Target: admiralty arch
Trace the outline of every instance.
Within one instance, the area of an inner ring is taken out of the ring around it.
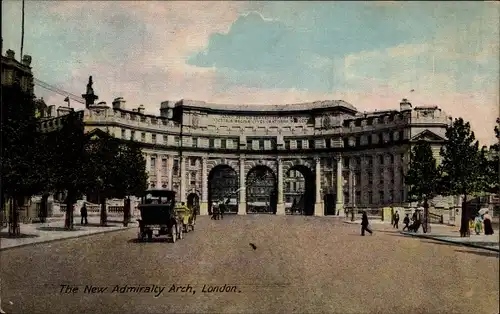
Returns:
[[[212,202],[227,202],[229,210],[239,214],[265,212],[280,215],[297,212],[307,215],[344,215],[346,208],[379,208],[385,206],[404,206],[408,199],[403,175],[408,166],[409,150],[413,142],[423,140],[431,142],[437,156],[444,139],[445,129],[452,119],[435,106],[415,107],[404,98],[397,109],[384,111],[360,112],[353,105],[341,100],[284,105],[252,105],[245,106],[212,104],[199,101],[186,100],[162,102],[159,115],[146,114],[142,105],[131,109],[123,98],[116,98],[110,107],[103,102],[88,106],[83,113],[86,132],[105,131],[119,138],[136,140],[142,144],[151,187],[175,190],[180,201],[199,205],[201,215],[207,215]]]

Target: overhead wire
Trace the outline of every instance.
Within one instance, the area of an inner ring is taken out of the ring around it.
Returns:
[[[82,104],[85,104],[85,100],[81,97],[74,94],[66,91],[50,84],[40,80],[36,78],[34,78],[34,84],[40,87],[58,94],[64,96],[65,96],[73,100]]]

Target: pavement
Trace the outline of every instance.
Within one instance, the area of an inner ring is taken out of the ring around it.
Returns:
[[[154,238],[152,242],[138,243],[135,229],[15,248],[0,252],[2,281],[2,307],[8,313],[233,313],[410,313],[471,313],[484,314],[499,313],[499,253],[404,236],[385,224],[373,224],[374,236],[359,236],[359,227],[337,220],[318,217],[260,215],[234,216],[216,221],[203,217],[198,217],[195,231],[186,234],[184,239],[171,243],[164,237]]]
[[[477,235],[472,232],[470,237],[460,237],[459,226],[454,226],[439,224],[431,224],[430,232],[424,234],[421,227],[417,233],[412,232],[400,231],[402,235],[423,238],[437,241],[446,242],[453,244],[500,252],[500,242],[498,225],[494,225],[494,235],[483,235],[485,234]],[[389,222],[384,222],[380,220],[370,220],[370,225],[385,225],[388,229],[392,228]],[[345,223],[361,225],[361,220],[356,221],[344,221]],[[400,230],[402,227],[400,223]]]
[[[46,223],[20,224],[21,235],[17,237],[9,237],[7,228],[0,230],[0,250],[6,250],[16,247],[40,243],[56,241],[102,233],[117,231],[130,228],[136,228],[138,224],[134,221],[126,227],[123,227],[123,218],[112,217],[108,217],[108,226],[104,227],[100,227],[100,217],[91,215],[88,219],[88,225],[80,226],[80,217],[74,217],[74,231],[68,231],[64,229],[64,217],[49,218]]]

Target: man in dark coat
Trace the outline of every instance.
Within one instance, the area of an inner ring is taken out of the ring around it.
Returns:
[[[81,215],[81,225],[86,225],[88,224],[87,215],[87,209],[85,204],[82,205],[84,206],[82,206],[80,211]],[[84,222],[85,220],[85,224]]]
[[[368,227],[369,223],[366,211],[363,211],[362,215],[362,219],[361,226],[362,226],[361,233],[362,236],[365,236],[365,231],[369,232],[371,236],[373,233],[373,231]]]

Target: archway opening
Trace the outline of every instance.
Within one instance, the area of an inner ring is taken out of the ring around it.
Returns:
[[[297,165],[290,168],[285,174],[284,182],[285,184],[285,209],[287,214],[296,215],[314,215],[315,197],[315,176],[311,169],[303,165]]]
[[[211,170],[208,176],[208,204],[209,214],[212,214],[212,206],[214,202],[222,202],[226,203],[226,213],[237,213],[238,205],[238,194],[239,182],[237,173],[234,169],[227,165],[218,165]]]
[[[195,193],[190,193],[187,197],[187,205],[188,207],[193,209],[196,210],[196,214],[199,215],[199,196]]]
[[[276,176],[273,171],[269,167],[262,165],[258,165],[249,171],[246,178],[246,203],[247,213],[261,213],[274,214],[276,213],[277,197],[277,183]]]

